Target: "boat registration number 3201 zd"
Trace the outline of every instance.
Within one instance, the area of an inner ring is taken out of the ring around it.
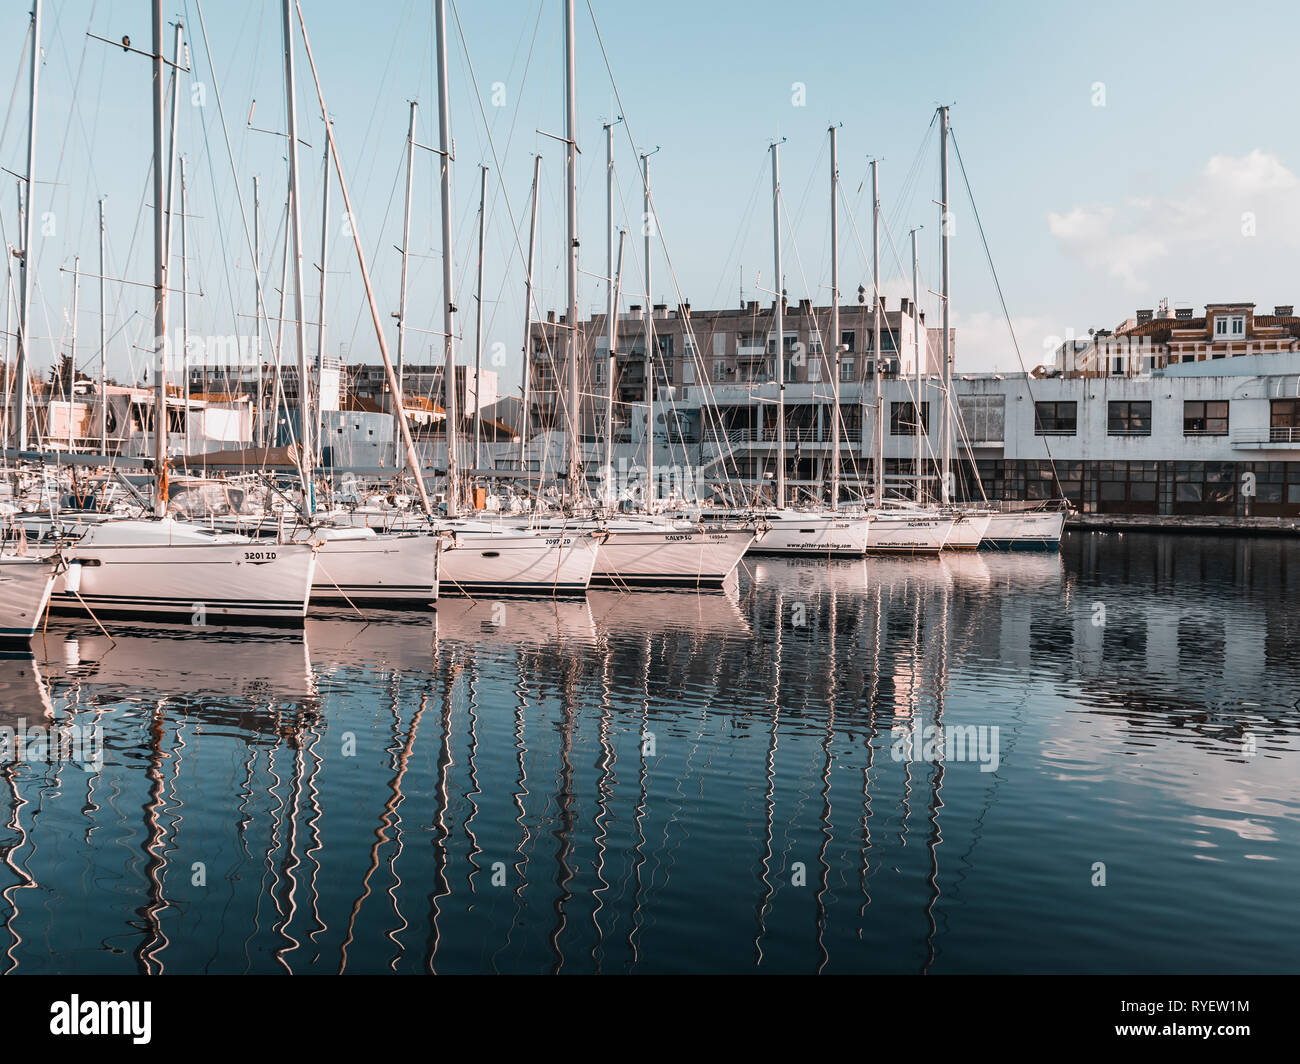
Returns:
[[[276,551],[249,551],[244,553],[244,560],[256,563],[261,563],[276,560]]]

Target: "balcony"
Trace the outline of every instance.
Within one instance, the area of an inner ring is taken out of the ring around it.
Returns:
[[[1272,426],[1234,430],[1231,439],[1233,446],[1255,449],[1287,449],[1300,447],[1300,426]]]

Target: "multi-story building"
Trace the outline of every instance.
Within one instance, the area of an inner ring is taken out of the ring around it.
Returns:
[[[1175,366],[1229,359],[1249,358],[1300,351],[1300,318],[1295,317],[1293,305],[1277,305],[1271,315],[1257,314],[1253,303],[1208,303],[1204,314],[1196,318],[1192,307],[1176,307],[1171,315],[1167,300],[1162,300],[1158,310],[1141,309],[1113,329],[1091,330],[1087,339],[1069,337],[1058,347],[1055,369],[1066,376],[1140,376]],[[1220,373],[1223,367],[1211,367],[1205,372]],[[1243,364],[1238,362],[1232,372],[1240,372]]]
[[[776,379],[775,307],[751,301],[734,310],[693,311],[689,304],[652,306],[649,315],[637,304],[618,316],[615,356],[611,361],[608,315],[599,313],[578,324],[580,422],[584,436],[603,438],[608,374],[613,373],[613,439],[625,444],[640,436],[638,420],[646,403],[646,381],[654,374],[656,402],[681,412],[699,433],[700,421],[688,411],[698,408],[698,400],[717,392],[758,394],[771,389]],[[842,399],[872,379],[875,371],[875,324],[872,309],[860,303],[841,307],[837,350],[830,336],[832,308],[804,299],[785,307],[782,329],[785,383],[831,396],[837,375]],[[565,358],[566,322],[551,311],[545,320],[532,323],[530,334],[530,405],[534,427],[561,430],[567,424],[569,371]],[[910,301],[903,299],[898,309],[889,310],[882,299],[880,319],[880,372],[887,377],[913,376],[918,352],[923,373],[938,371],[939,331],[925,326],[924,312],[914,317]],[[919,353],[913,346],[919,335]],[[646,359],[648,345],[654,357]]]
[[[1005,502],[1068,498],[1081,513],[1164,516],[1300,516],[1300,321],[1286,305],[1259,316],[1251,303],[1211,303],[1199,317],[1189,309],[1140,311],[1120,327],[1061,344],[1056,365],[1015,374],[955,375],[952,392],[955,497]],[[705,312],[657,308],[651,321],[658,346],[654,454],[662,477],[683,467],[708,485],[728,481],[750,494],[769,490],[776,467],[777,405],[771,311],[748,304],[743,311]],[[841,471],[846,495],[862,495],[874,480],[876,410],[883,424],[883,477],[888,494],[914,496],[919,482],[926,495],[936,495],[943,393],[937,371],[938,330],[926,328],[919,385],[910,353],[910,306],[882,317],[883,380],[878,400],[872,377],[870,308],[848,307],[842,312],[840,364]],[[793,498],[825,498],[834,414],[825,336],[829,314],[802,302],[787,315],[786,474]],[[645,453],[644,373],[645,323],[637,308],[620,318],[616,356],[615,461],[638,462]],[[563,323],[549,320],[533,329],[534,468],[548,469],[562,461],[563,449],[546,441],[557,397],[565,410]],[[580,324],[583,455],[589,479],[601,468],[603,392],[600,368],[609,366],[604,317]]]

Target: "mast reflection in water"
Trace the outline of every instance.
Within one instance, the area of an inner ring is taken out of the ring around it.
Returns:
[[[442,601],[434,613],[311,619],[301,636],[123,628],[52,622],[30,655],[0,660],[0,887],[0,970],[23,972],[668,972],[1272,971],[1292,968],[1300,950],[1291,886],[1300,875],[1296,788],[1300,631],[1293,611],[1300,547],[1284,540],[1071,536],[1060,555],[754,563],[721,595],[593,593],[584,603]],[[69,752],[74,727],[102,744],[102,764]]]

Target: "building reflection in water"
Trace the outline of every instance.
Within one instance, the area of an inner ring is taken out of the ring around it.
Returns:
[[[1210,921],[1225,888],[1250,899],[1251,915],[1266,921],[1285,904],[1282,872],[1296,873],[1295,802],[1297,624],[1289,607],[1298,549],[1285,541],[1090,536],[1068,538],[1062,555],[972,555],[922,559],[756,561],[721,595],[595,593],[581,603],[446,600],[432,613],[312,618],[299,635],[92,627],[54,622],[29,655],[0,660],[0,727],[93,728],[102,739],[104,764],[91,772],[71,761],[6,753],[0,768],[0,875],[6,970],[41,972],[906,971],[1247,968],[1296,946],[1294,932],[1255,939],[1209,930],[1196,946],[1174,945],[1167,896]],[[1060,912],[1098,904],[1087,874],[1095,860],[1129,872],[1106,932],[1079,932]],[[952,737],[983,728],[993,743],[955,748]]]

